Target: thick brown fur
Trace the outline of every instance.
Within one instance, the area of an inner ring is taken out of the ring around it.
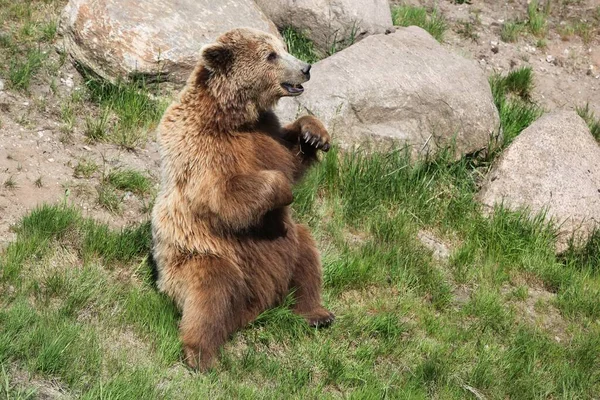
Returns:
[[[238,29],[226,33],[202,51],[201,59],[177,101],[166,112],[158,129],[162,160],[162,185],[153,210],[152,221],[154,247],[153,254],[157,264],[159,289],[174,299],[182,312],[180,331],[187,365],[204,370],[211,367],[221,346],[233,332],[255,319],[259,313],[280,303],[291,290],[295,290],[296,302],[294,310],[316,326],[330,324],[334,316],[321,305],[321,266],[319,254],[307,228],[294,222],[288,206],[293,202],[292,186],[316,160],[317,149],[328,150],[329,135],[320,121],[308,115],[282,128],[272,109],[280,97],[297,94],[286,89],[284,82],[295,86],[308,80],[309,66],[291,57],[278,39],[268,34],[248,29]]]

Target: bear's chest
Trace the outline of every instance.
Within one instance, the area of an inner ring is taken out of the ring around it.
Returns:
[[[256,171],[263,170],[278,170],[283,172],[291,178],[294,174],[295,165],[293,155],[283,142],[266,134],[258,133],[244,135],[243,140],[240,141],[239,146],[244,149],[245,158],[244,163]]]

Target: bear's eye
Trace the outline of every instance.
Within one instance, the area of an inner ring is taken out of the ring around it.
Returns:
[[[278,55],[276,52],[272,52],[268,55],[267,60],[269,61],[273,61],[277,59]]]

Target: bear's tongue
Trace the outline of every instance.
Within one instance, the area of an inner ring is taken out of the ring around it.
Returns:
[[[299,94],[303,92],[304,90],[303,86],[299,84],[294,85],[287,83],[283,83],[282,85],[286,91],[290,93],[291,94]]]

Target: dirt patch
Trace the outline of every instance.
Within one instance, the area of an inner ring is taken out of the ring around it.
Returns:
[[[570,337],[568,330],[568,324],[559,311],[554,305],[556,298],[556,294],[548,291],[540,287],[528,287],[522,286],[521,289],[528,291],[524,295],[525,299],[515,299],[513,295],[515,288],[507,285],[502,287],[501,293],[506,296],[513,297],[511,304],[515,312],[516,319],[525,323],[542,329],[550,334],[553,339],[560,343],[568,341]]]
[[[12,365],[8,365],[6,372],[8,374],[9,386],[18,394],[16,398],[21,398],[19,395],[25,398],[34,398],[38,400],[69,400],[74,398],[60,381],[50,379],[42,379],[36,376],[32,376],[29,372],[26,372],[17,365],[13,363]],[[27,395],[33,396],[28,397]]]

